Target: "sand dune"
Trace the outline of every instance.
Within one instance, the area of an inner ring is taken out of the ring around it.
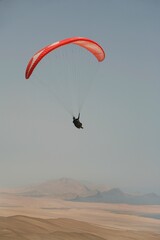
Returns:
[[[119,204],[88,203],[72,202],[43,197],[44,198],[34,198],[21,196],[17,196],[13,194],[0,194],[0,240],[14,240],[25,239],[40,240],[45,239],[68,240],[72,239],[81,240],[105,240],[103,239],[112,240],[125,240],[129,239],[140,240],[160,240],[160,219],[156,219],[148,217],[143,217],[143,214],[160,214],[160,206],[139,206]]]
[[[154,233],[146,232],[129,231],[106,228],[99,227],[95,225],[84,222],[71,219],[46,219],[34,218],[23,216],[13,216],[11,217],[0,217],[0,239],[5,240],[43,240],[41,239],[50,240],[54,240],[52,239],[61,240],[103,240],[127,239],[144,240],[160,240],[160,235]]]

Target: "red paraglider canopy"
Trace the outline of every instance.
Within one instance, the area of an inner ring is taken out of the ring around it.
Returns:
[[[103,49],[99,44],[92,40],[87,38],[81,37],[71,37],[73,38],[68,38],[54,43],[47,46],[43,48],[33,55],[33,56],[30,60],[27,66],[25,74],[26,79],[29,79],[36,66],[41,60],[44,56],[45,56],[50,52],[62,46],[73,43],[74,44],[78,45],[86,49],[90,52],[96,57],[99,62],[103,61],[105,57],[105,53]]]

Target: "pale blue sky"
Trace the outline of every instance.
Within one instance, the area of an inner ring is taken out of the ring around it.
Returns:
[[[119,187],[125,190],[146,192],[153,191],[160,193],[160,93],[160,2],[155,0],[30,0],[1,0],[0,5],[0,64],[1,68],[0,91],[0,187],[16,186],[62,177],[67,177],[105,183],[110,186]],[[24,73],[28,61],[36,51],[48,44],[71,36],[82,36],[90,38],[100,43],[108,55],[101,65],[99,75],[93,86],[81,113],[81,118],[84,125],[84,130],[78,131],[72,124],[72,118],[56,101],[52,101],[42,89],[38,90],[29,82],[25,80]]]

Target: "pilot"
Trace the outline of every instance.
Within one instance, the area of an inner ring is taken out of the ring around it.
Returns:
[[[76,127],[79,129],[82,128],[83,129],[82,123],[80,121],[79,122],[80,114],[79,112],[78,118],[73,117],[73,123],[75,126]]]

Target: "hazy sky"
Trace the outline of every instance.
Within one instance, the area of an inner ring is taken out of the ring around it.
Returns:
[[[0,86],[0,187],[7,187],[28,184],[63,177],[88,180],[94,182],[105,183],[110,186],[119,187],[125,190],[148,192],[153,191],[160,194],[160,56],[160,1],[155,0],[34,0],[0,0],[0,66],[1,71]],[[35,88],[24,76],[26,65],[33,54],[41,48],[50,43],[73,36],[82,36],[90,38],[100,43],[108,55],[101,65],[100,72],[87,99],[81,114],[84,130],[74,129],[71,116],[55,100],[51,101],[46,92]]]

